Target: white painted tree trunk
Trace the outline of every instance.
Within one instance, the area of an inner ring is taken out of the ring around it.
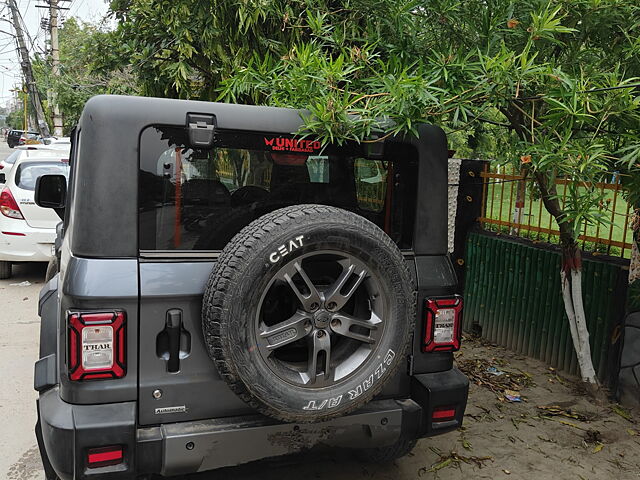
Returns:
[[[589,339],[589,333],[587,327],[582,296],[582,277],[581,270],[572,269],[568,274],[564,269],[561,272],[561,280],[562,292],[565,309],[569,322],[572,339],[577,358],[581,376],[583,381],[589,383],[594,384],[598,383],[592,360]]]
[[[589,335],[584,308],[582,289],[582,273],[581,269],[571,270],[571,277],[573,305],[575,314],[576,329],[580,345],[580,350],[576,351],[583,381],[597,385],[597,380],[595,370],[593,366],[589,340]]]
[[[524,210],[525,200],[525,192],[526,186],[523,180],[517,183],[515,207],[513,211],[512,219],[514,224],[518,225],[523,223]],[[518,235],[520,228],[516,226],[512,226],[510,232],[511,235]],[[522,171],[520,171],[520,175],[523,175]]]

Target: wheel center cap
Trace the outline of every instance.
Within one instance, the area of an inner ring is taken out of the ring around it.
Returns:
[[[323,309],[321,309],[314,313],[313,318],[314,324],[316,328],[325,328],[329,325],[331,318],[331,313]]]

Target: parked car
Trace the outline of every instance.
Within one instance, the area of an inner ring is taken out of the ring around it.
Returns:
[[[71,141],[70,137],[47,137],[42,139],[42,143],[46,145],[66,145],[70,147],[71,143]]]
[[[58,174],[67,176],[69,168],[67,160],[57,156],[51,157],[23,158],[17,161],[6,178],[6,182],[0,194],[0,278],[5,279],[11,276],[12,264],[16,262],[48,262],[53,254],[53,249],[56,233],[56,225],[61,221],[53,210],[36,205],[34,198],[36,184],[39,177],[46,174]]]
[[[42,138],[39,134],[35,133],[23,133],[20,137],[19,142],[18,140],[18,145],[38,145],[43,143]]]
[[[7,143],[10,148],[13,148],[19,144],[20,139],[25,132],[24,130],[17,130],[13,129],[8,131],[7,138]],[[28,133],[33,135],[37,135],[37,132],[28,132]]]
[[[57,144],[48,146],[40,145],[32,145],[19,147],[6,158],[0,162],[0,173],[4,173],[5,177],[18,159],[48,156],[60,156],[60,158],[68,158],[71,145]]]
[[[73,140],[69,183],[64,175],[41,176],[36,194],[37,205],[54,208],[64,221],[57,238],[59,267],[40,294],[40,357],[35,366],[35,388],[39,393],[36,432],[47,479],[120,479],[187,474],[299,451],[319,443],[353,449],[369,461],[390,461],[408,453],[419,438],[450,432],[462,426],[469,381],[453,364],[453,352],[460,347],[462,302],[447,249],[447,141],[439,127],[420,125],[417,137],[390,137],[374,148],[352,143],[339,146],[296,137],[305,112],[288,109],[134,97],[98,96],[86,104]],[[393,172],[393,183],[382,175],[375,189],[371,187],[377,168]]]

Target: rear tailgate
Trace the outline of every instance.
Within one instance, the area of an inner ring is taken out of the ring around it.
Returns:
[[[201,322],[201,303],[205,286],[214,262],[149,262],[141,261],[139,265],[140,283],[139,408],[139,424],[145,425],[256,413],[233,393],[218,373],[214,363],[209,357],[203,336]],[[173,335],[167,327],[170,322],[180,323],[178,335],[180,347],[177,371],[173,372],[169,365],[169,336]]]

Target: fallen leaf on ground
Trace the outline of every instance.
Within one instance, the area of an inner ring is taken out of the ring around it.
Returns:
[[[557,419],[553,417],[540,417],[546,420],[555,421],[564,425],[572,427],[586,432],[589,431],[589,430],[572,423],[561,419]]]
[[[553,416],[563,416],[569,418],[575,419],[583,422],[588,420],[587,416],[579,413],[574,412],[570,409],[564,409],[557,405],[551,405],[547,406],[537,406],[537,409],[544,411],[544,415]]]
[[[618,404],[614,404],[612,407],[612,411],[623,418],[632,423],[635,423],[630,413]]]
[[[601,451],[603,449],[604,445],[603,443],[597,443],[592,452],[593,453],[597,453]]]
[[[533,385],[532,379],[521,373],[510,372],[503,368],[502,375],[497,376],[488,371],[493,367],[495,368],[493,364],[498,364],[502,363],[496,359],[487,360],[481,359],[464,359],[457,362],[458,368],[473,382],[478,385],[486,388],[497,394],[502,395],[505,390],[513,390],[518,391],[525,387]]]
[[[481,457],[475,456],[463,456],[454,451],[447,454],[444,454],[433,447],[429,448],[440,457],[438,461],[433,464],[428,470],[426,467],[421,468],[418,473],[433,473],[450,466],[460,467],[462,463],[473,464],[480,468],[482,468],[486,462],[495,460],[490,456]]]
[[[637,436],[638,434],[638,432],[632,429],[627,429],[627,433],[632,436]]]

